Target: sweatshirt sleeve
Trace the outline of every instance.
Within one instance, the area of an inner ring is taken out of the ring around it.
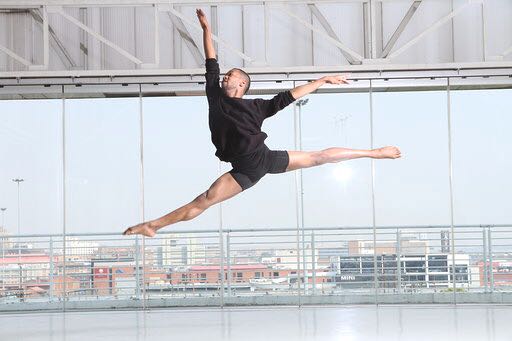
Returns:
[[[205,75],[206,83],[206,94],[210,100],[210,97],[218,95],[220,91],[220,87],[219,83],[220,79],[220,70],[218,62],[215,58],[207,58],[205,62],[206,71]]]
[[[267,100],[262,99],[258,99],[257,103],[260,111],[263,116],[263,119],[270,117],[277,113],[279,111],[283,109],[290,104],[295,100],[289,90],[280,92],[275,96],[271,99]]]

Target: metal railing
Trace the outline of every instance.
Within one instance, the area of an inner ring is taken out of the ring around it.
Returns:
[[[141,243],[141,237],[123,237],[116,234],[74,234],[66,237],[66,244],[62,235],[21,235],[3,239],[0,269],[0,310],[66,309],[109,308],[119,307],[142,308],[157,306],[274,304],[351,303],[506,303],[512,301],[512,227],[508,225],[487,225],[483,226],[454,226],[454,236],[448,226],[377,227],[375,231],[366,227],[344,227],[304,228],[299,235],[296,228],[260,229],[230,229],[222,232],[177,230],[162,233]]]

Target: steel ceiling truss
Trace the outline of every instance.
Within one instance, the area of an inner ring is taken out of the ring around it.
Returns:
[[[420,12],[424,2],[440,0],[349,0],[283,1],[269,0],[265,1],[247,0],[242,1],[228,0],[220,1],[198,0],[183,0],[176,2],[152,0],[2,0],[0,7],[2,13],[25,11],[38,25],[42,25],[43,37],[43,51],[33,51],[43,56],[41,65],[34,64],[28,57],[19,54],[9,47],[0,45],[0,51],[19,63],[35,77],[39,75],[46,77],[54,72],[61,74],[70,71],[70,76],[80,76],[80,71],[87,72],[87,63],[81,66],[71,57],[70,48],[49,24],[49,14],[58,16],[102,44],[104,49],[110,49],[133,63],[133,69],[153,69],[168,73],[169,69],[160,65],[160,30],[163,25],[171,25],[191,54],[198,68],[205,62],[199,42],[190,31],[202,31],[195,18],[185,14],[179,10],[183,6],[210,6],[213,20],[212,26],[217,33],[217,7],[240,5],[243,14],[246,5],[263,5],[264,17],[262,30],[265,43],[264,60],[259,60],[215,34],[213,38],[218,48],[239,57],[248,68],[261,68],[262,72],[273,68],[269,61],[269,15],[273,11],[292,18],[294,23],[315,33],[317,37],[337,48],[342,58],[346,59],[349,65],[344,67],[345,70],[364,64],[374,65],[379,64],[393,65],[393,60],[419,42],[426,36],[451,21],[458,15],[473,6],[483,6],[484,0],[463,0],[450,12],[443,16],[400,46],[396,44],[416,13]],[[151,7],[153,12],[154,30],[154,56],[152,60],[143,60],[133,52],[121,47],[119,43],[107,38],[99,30],[89,26],[81,20],[66,12],[66,8],[79,8],[86,11],[92,8],[102,7]],[[363,41],[364,51],[356,51],[343,42],[343,37],[339,37],[319,5],[349,3],[361,5],[363,14]],[[405,2],[411,4],[388,41],[384,42],[382,31],[382,3],[395,1]],[[59,58],[66,69],[50,70],[50,48]],[[512,45],[500,55],[492,56],[487,59],[484,52],[482,63],[499,61],[512,52]],[[294,12],[290,5],[298,5],[308,9],[308,17]],[[314,72],[319,66],[312,65],[303,67],[304,71]],[[0,78],[11,77],[13,69],[6,72],[0,72]],[[100,70],[114,76],[119,74],[119,70]],[[160,22],[160,13],[166,13],[169,19]],[[87,46],[80,44],[81,53],[87,53]],[[320,25],[313,25],[313,17]],[[184,69],[176,68],[177,72]]]

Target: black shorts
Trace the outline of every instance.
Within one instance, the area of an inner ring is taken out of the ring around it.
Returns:
[[[258,182],[265,174],[270,173],[274,174],[279,173],[284,173],[289,163],[289,156],[287,151],[272,151],[264,144],[260,149],[250,154],[242,156],[232,161],[231,162],[233,168],[230,173],[242,188],[242,190],[246,190]]]

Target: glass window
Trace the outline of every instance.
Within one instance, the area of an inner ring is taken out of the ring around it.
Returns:
[[[58,234],[62,232],[63,222],[62,198],[63,170],[62,156],[63,152],[62,137],[62,100],[2,100],[0,104],[0,153],[1,157],[0,178],[0,206],[7,210],[0,212],[0,220],[1,228],[9,235],[24,234]],[[20,202],[19,223],[18,227],[18,182],[13,182],[12,179],[20,179],[19,186]]]
[[[153,97],[143,98],[144,140],[144,180],[146,219],[154,219],[166,214],[191,201],[197,196],[207,190],[210,186],[219,176],[219,162],[215,155],[215,150],[210,140],[210,133],[208,125],[208,110],[206,96],[192,96],[190,97]],[[199,229],[210,229],[217,230],[219,226],[219,209],[214,207],[209,209],[193,220],[178,223],[174,228]]]
[[[395,160],[375,160],[375,204],[377,225],[383,226],[406,225],[450,224],[450,209],[448,156],[447,91],[415,91],[413,92],[373,92],[374,146],[377,147],[393,145],[399,147],[403,158]],[[379,86],[379,82],[375,82],[375,86]]]
[[[371,169],[369,159],[360,159],[314,167],[303,170],[304,214],[305,227],[348,226],[367,226],[372,224],[371,197]],[[301,108],[301,127],[302,149],[306,151],[316,151],[334,147],[339,147],[355,149],[370,149],[370,130],[369,97],[368,93],[339,93],[337,94],[317,94],[308,96],[308,102]]]
[[[66,195],[67,231],[76,233],[85,232],[110,232],[121,233],[127,227],[141,221],[140,148],[139,98],[111,98],[109,99],[69,99],[65,101],[66,119]]]
[[[510,152],[512,145],[512,136],[509,129],[512,125],[512,116],[510,110],[512,103],[512,90],[470,90],[466,91],[451,91],[452,134],[453,138],[453,176],[454,198],[454,219],[456,224],[464,225],[469,224],[509,224],[512,220],[512,211],[510,207],[509,193],[512,189],[512,160]]]

